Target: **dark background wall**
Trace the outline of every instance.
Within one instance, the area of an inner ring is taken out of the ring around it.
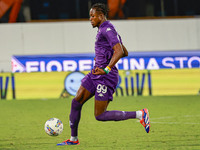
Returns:
[[[88,12],[92,4],[99,2],[107,3],[107,0],[24,0],[19,15],[17,22],[25,22],[28,15],[30,16],[28,21],[33,20],[38,20],[59,19],[75,19],[88,18],[89,14]],[[200,15],[200,0],[127,0],[123,8],[123,11],[125,15],[125,18],[134,17],[142,17],[153,16],[157,17],[162,16],[196,16]],[[4,17],[0,19],[0,22],[6,22],[8,17],[9,11]],[[25,14],[28,12],[23,10],[29,8],[29,14]],[[25,16],[23,19],[23,15]]]

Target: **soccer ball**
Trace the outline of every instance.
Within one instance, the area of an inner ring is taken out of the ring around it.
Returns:
[[[44,128],[46,133],[51,136],[57,136],[61,134],[63,130],[63,125],[62,121],[57,118],[52,118],[48,120],[47,120],[45,124],[45,127]]]

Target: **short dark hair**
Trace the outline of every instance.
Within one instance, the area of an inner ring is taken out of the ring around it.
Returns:
[[[102,13],[107,17],[108,16],[108,12],[109,10],[106,4],[100,3],[95,3],[94,6],[93,4],[91,8],[93,9],[97,9],[95,10]]]

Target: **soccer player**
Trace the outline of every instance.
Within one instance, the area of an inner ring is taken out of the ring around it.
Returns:
[[[81,110],[84,103],[92,97],[95,96],[95,114],[96,120],[101,121],[118,121],[137,118],[144,127],[148,134],[150,130],[150,125],[148,109],[143,109],[139,111],[107,111],[107,107],[109,102],[113,100],[113,94],[117,85],[118,81],[118,71],[115,65],[119,59],[123,57],[128,56],[128,52],[123,44],[120,36],[115,29],[115,28],[110,21],[107,21],[107,17],[108,11],[106,5],[100,3],[96,3],[91,7],[90,12],[90,18],[91,24],[93,28],[97,27],[98,31],[96,36],[95,49],[95,65],[91,72],[86,75],[83,79],[80,87],[75,97],[72,101],[71,105],[70,120],[71,134],[71,138],[61,143],[56,145],[79,145],[78,134],[78,126],[81,116]]]

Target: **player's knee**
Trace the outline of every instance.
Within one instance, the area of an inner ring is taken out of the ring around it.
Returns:
[[[81,110],[82,106],[82,104],[81,104],[77,101],[74,99],[73,99],[71,104],[71,108],[74,110]]]
[[[99,114],[101,115],[95,116],[95,117],[97,121],[105,121],[104,115],[103,114]]]

